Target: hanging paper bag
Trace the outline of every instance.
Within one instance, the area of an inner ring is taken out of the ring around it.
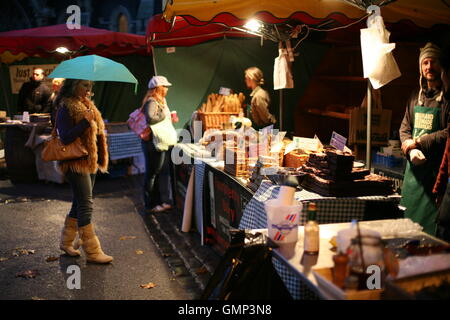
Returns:
[[[386,30],[383,20],[381,16],[376,16],[368,20],[369,27],[365,29],[361,29],[360,35],[364,74],[364,78],[369,78],[373,88],[378,89],[391,81],[399,77],[401,73],[391,51],[395,48],[395,43],[389,43],[390,32]]]

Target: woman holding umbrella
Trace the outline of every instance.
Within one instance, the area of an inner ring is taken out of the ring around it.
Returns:
[[[59,166],[72,187],[73,195],[72,208],[66,217],[61,236],[60,248],[72,257],[80,255],[78,248],[81,245],[86,255],[87,261],[98,263],[109,263],[114,259],[103,252],[91,221],[93,209],[93,198],[92,193],[97,171],[106,172],[108,167],[108,160],[107,139],[104,131],[105,127],[101,114],[91,99],[93,82],[88,80],[66,79],[63,84],[55,101],[57,107],[56,126],[60,139],[64,145],[71,144],[78,136],[88,151],[88,156],[72,160],[60,161]],[[73,243],[78,230],[80,241],[74,247]]]

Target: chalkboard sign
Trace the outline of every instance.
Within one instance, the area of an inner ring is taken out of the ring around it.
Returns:
[[[230,240],[229,232],[230,228],[238,228],[245,207],[254,194],[231,176],[220,170],[207,166],[209,180],[210,196],[210,216],[208,230],[209,235],[214,242],[216,248],[223,252],[227,249]]]

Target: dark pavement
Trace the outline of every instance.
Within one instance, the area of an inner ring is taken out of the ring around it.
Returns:
[[[219,261],[219,256],[208,247],[200,246],[199,236],[195,233],[181,233],[178,228],[180,218],[173,212],[146,215],[142,214],[142,203],[140,198],[142,179],[141,175],[118,178],[99,177],[94,188],[94,209],[93,220],[104,251],[115,258],[111,265],[98,265],[87,263],[83,255],[77,258],[66,256],[59,249],[59,239],[64,217],[70,208],[71,192],[69,185],[40,182],[14,185],[8,180],[0,180],[0,300],[16,299],[75,300],[99,300],[108,299],[127,300],[131,299],[164,300],[197,299]],[[81,289],[68,289],[66,283],[68,277],[67,268],[71,265],[78,265],[81,271]],[[35,270],[39,273],[33,278],[16,277],[20,272]],[[150,289],[144,289],[139,286],[153,282],[156,286]]]

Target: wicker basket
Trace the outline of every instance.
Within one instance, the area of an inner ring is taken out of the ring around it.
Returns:
[[[198,114],[202,123],[203,131],[205,131],[209,129],[223,129],[223,124],[228,122],[230,117],[233,115],[238,117],[239,113],[233,112],[200,112],[199,110]]]

